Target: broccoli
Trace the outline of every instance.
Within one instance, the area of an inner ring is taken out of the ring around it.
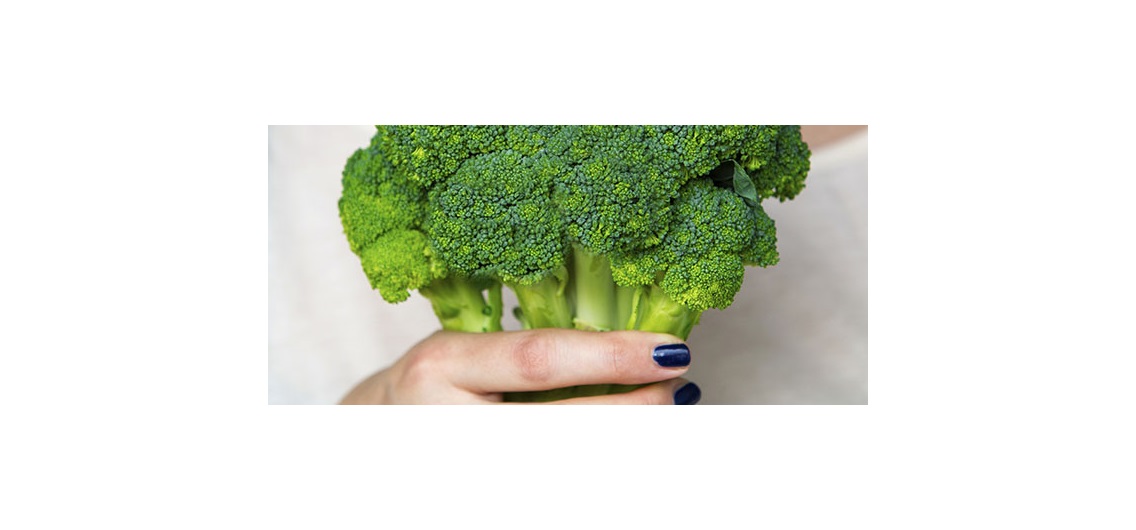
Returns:
[[[770,267],[779,261],[774,223],[760,206],[764,198],[791,199],[803,190],[810,154],[797,126],[379,126],[368,147],[356,151],[346,162],[338,211],[351,249],[360,259],[368,281],[388,303],[403,302],[414,289],[429,300],[444,329],[471,332],[501,331],[502,285],[514,290],[519,306],[513,311],[526,329],[555,327],[599,331],[630,329],[669,333],[685,339],[704,311],[729,307],[741,286],[746,266]],[[510,400],[545,400],[630,390],[629,386],[595,385],[545,392],[508,394]]]

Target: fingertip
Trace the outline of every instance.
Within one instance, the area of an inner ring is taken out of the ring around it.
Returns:
[[[655,365],[680,372],[690,365],[691,359],[690,349],[686,342],[675,335],[664,333],[630,330],[615,332],[624,334],[620,339],[627,349],[632,350],[643,348],[650,352]]]
[[[654,387],[656,397],[650,398],[652,403],[672,405],[693,405],[697,403],[701,400],[702,393],[700,387],[691,381],[681,377],[658,383]]]
[[[683,380],[682,384],[678,385],[673,394],[674,405],[692,405],[696,404],[701,400],[702,394],[701,389],[695,383]]]
[[[652,350],[652,358],[659,367],[674,369],[680,368],[685,369],[691,364],[691,353],[689,347],[683,343],[666,343],[654,346]]]

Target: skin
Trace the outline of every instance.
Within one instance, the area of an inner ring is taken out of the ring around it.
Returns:
[[[560,329],[539,329],[488,333],[437,332],[416,345],[394,364],[361,382],[343,398],[341,404],[501,404],[503,392],[548,390],[578,385],[597,384],[652,384],[628,393],[568,399],[548,404],[673,404],[675,391],[688,382],[680,377],[690,367],[664,368],[655,363],[652,356],[654,346],[684,342],[671,335],[636,331],[590,332]]]

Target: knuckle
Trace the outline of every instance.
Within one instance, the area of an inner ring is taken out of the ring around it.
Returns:
[[[520,376],[526,381],[537,383],[544,382],[551,378],[553,366],[553,357],[555,353],[555,341],[546,335],[539,333],[527,333],[519,338],[512,346],[510,353],[510,357]]]
[[[427,386],[430,382],[441,378],[444,372],[443,365],[443,350],[439,348],[423,348],[408,356],[404,360],[401,381],[403,385],[413,388]]]

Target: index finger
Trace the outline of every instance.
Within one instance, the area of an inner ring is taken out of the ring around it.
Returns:
[[[451,382],[468,390],[485,393],[547,390],[579,385],[598,384],[643,384],[671,379],[687,371],[691,358],[689,348],[677,337],[666,334],[636,331],[593,332],[562,329],[538,329],[522,331],[470,334],[456,333],[444,335],[453,342],[447,348],[448,375]]]

